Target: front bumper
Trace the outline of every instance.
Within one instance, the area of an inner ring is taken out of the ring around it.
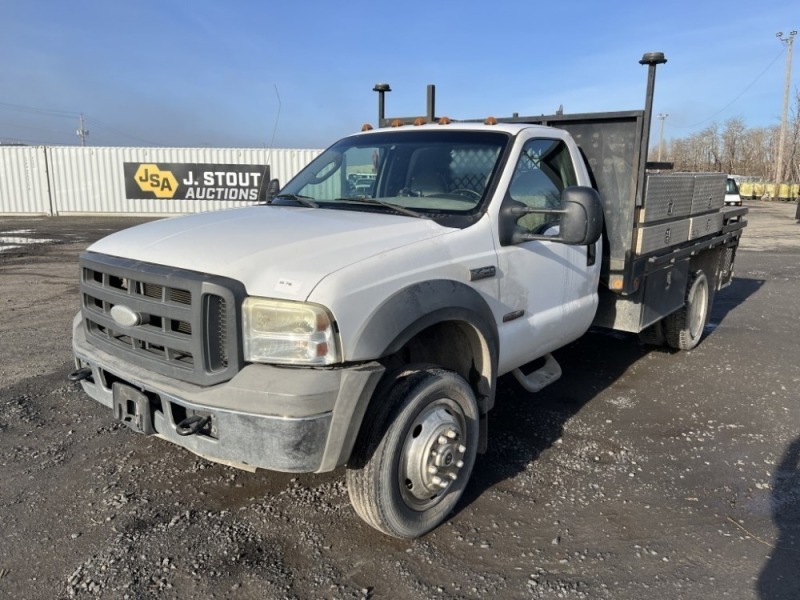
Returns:
[[[213,386],[203,387],[169,378],[136,366],[96,348],[87,341],[82,321],[79,314],[73,324],[73,349],[77,368],[91,368],[92,375],[80,383],[88,395],[109,408],[114,408],[113,384],[134,389],[147,396],[147,423],[157,435],[208,459],[249,469],[256,468],[290,472],[318,472],[331,470],[348,461],[367,404],[385,368],[376,362],[335,369],[289,368],[257,364],[247,365],[229,381]],[[210,425],[192,436],[178,435],[178,423],[192,415],[210,418]]]

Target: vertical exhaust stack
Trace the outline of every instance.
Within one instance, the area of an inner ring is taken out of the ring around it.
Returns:
[[[427,87],[427,113],[426,118],[428,123],[432,123],[436,121],[435,114],[435,85],[429,84]]]
[[[644,185],[644,179],[647,161],[651,124],[656,72],[657,65],[666,63],[667,60],[663,52],[650,52],[644,54],[639,63],[643,65],[648,65],[648,79],[646,93],[641,142],[636,198],[636,205],[641,206],[643,201]]]
[[[385,93],[392,92],[389,83],[377,83],[372,90],[378,93],[378,127],[382,127],[385,116]]]

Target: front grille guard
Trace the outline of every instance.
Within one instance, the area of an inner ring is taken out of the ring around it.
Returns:
[[[241,322],[241,305],[245,295],[244,286],[238,281],[182,269],[178,269],[94,253],[87,252],[80,256],[81,311],[88,340],[108,353],[142,367],[173,378],[203,386],[216,384],[231,379],[244,365],[238,336]],[[117,305],[127,308],[128,314],[136,314],[139,322],[133,326],[121,325],[111,316],[111,309]]]

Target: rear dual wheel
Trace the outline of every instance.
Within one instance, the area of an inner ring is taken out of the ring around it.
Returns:
[[[419,537],[439,525],[451,513],[464,491],[475,461],[479,428],[479,413],[475,395],[468,383],[456,373],[435,367],[423,367],[397,375],[382,394],[374,399],[370,411],[366,417],[346,476],[348,491],[353,507],[361,518],[376,529],[394,537],[409,539]]]
[[[685,350],[691,350],[699,344],[710,313],[711,293],[708,279],[702,271],[692,273],[687,284],[687,288],[684,306],[664,319],[664,334],[668,345],[674,349]]]

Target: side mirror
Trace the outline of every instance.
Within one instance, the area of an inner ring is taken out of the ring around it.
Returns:
[[[278,179],[271,179],[267,186],[266,194],[268,203],[279,193],[280,189],[280,183]]]
[[[500,220],[499,231],[501,245],[514,245],[528,241],[543,240],[558,242],[570,245],[587,245],[595,243],[601,237],[603,222],[603,211],[598,192],[591,187],[575,186],[564,189],[561,195],[561,207],[557,209],[542,209],[532,208],[507,196],[500,211]],[[519,230],[516,224],[517,220],[526,214],[560,215],[559,231],[558,235],[544,235],[528,233]]]

